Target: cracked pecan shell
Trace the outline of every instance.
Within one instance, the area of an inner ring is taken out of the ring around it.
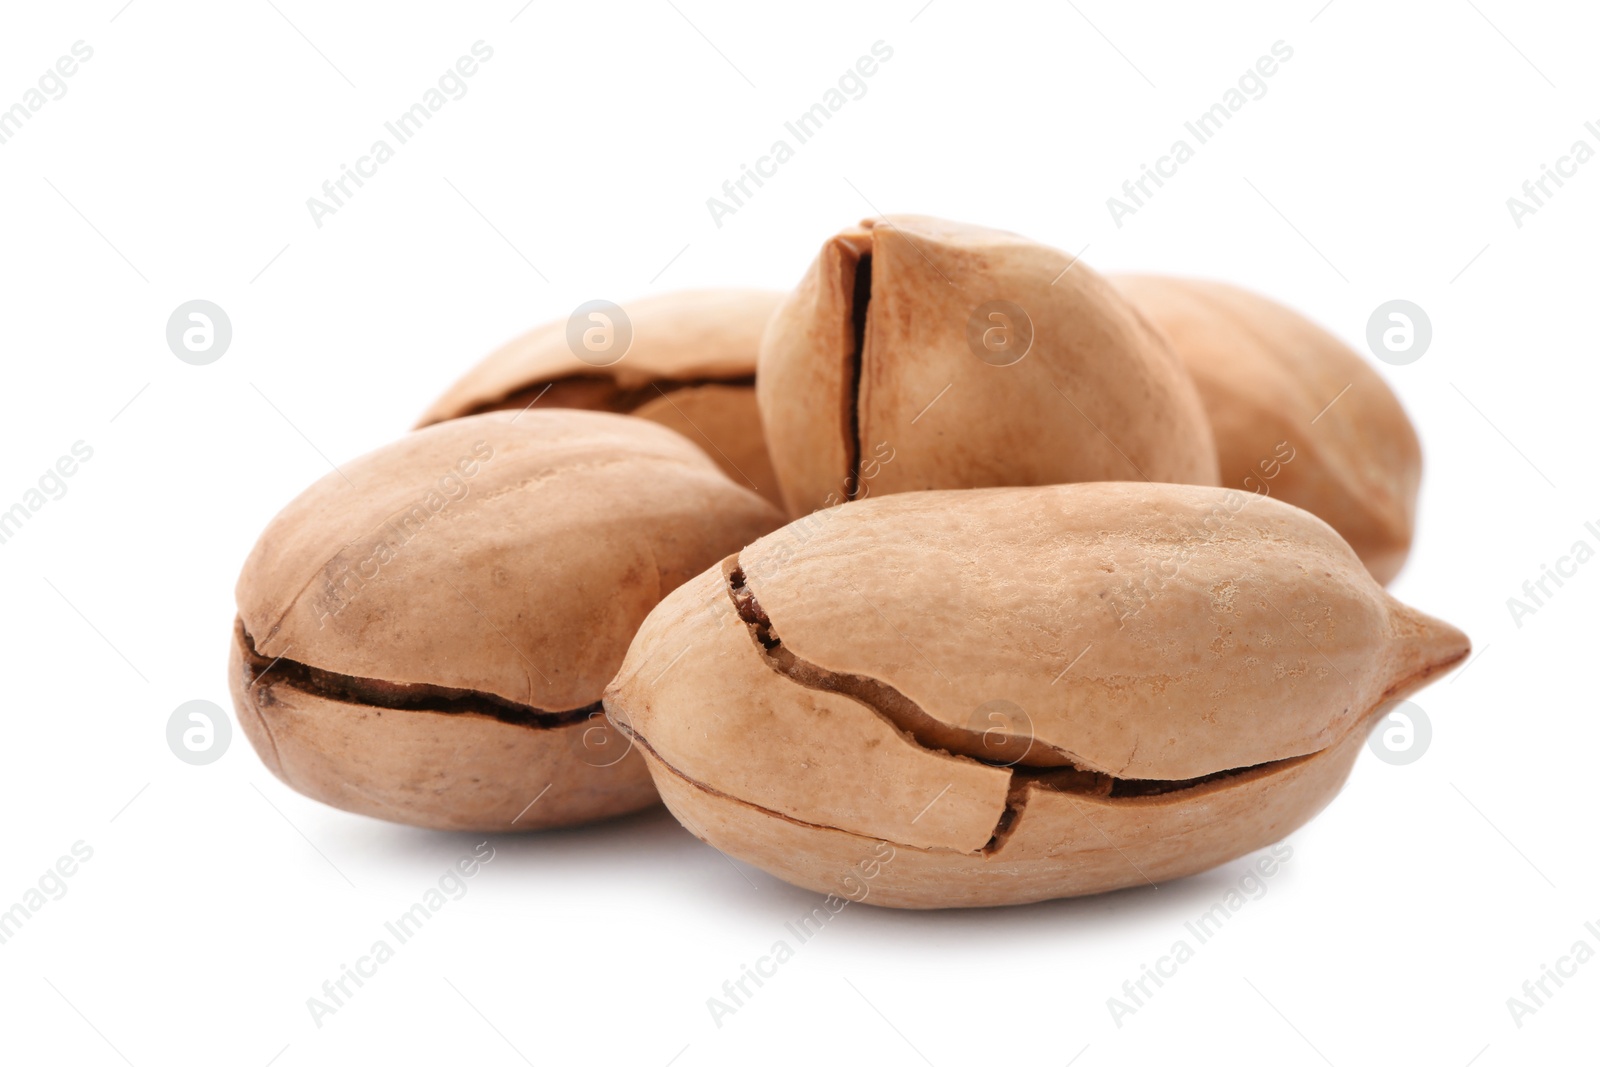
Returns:
[[[756,391],[773,465],[791,516],[850,499],[902,491],[1135,479],[1215,485],[1219,481],[1214,442],[1194,385],[1166,342],[1106,280],[1065,254],[1013,234],[926,217],[897,216],[864,222],[829,239],[803,279],[773,316],[762,341]]]
[[[1269,494],[1317,514],[1342,535],[1381,584],[1398,574],[1411,547],[1422,457],[1416,432],[1393,392],[1369,363],[1334,336],[1298,314],[1262,296],[1219,282],[1133,274],[1112,279],[1119,289],[1166,334],[1196,384],[1216,438],[1223,485]]]
[[[735,481],[782,505],[762,434],[755,396],[756,359],[762,332],[783,294],[758,290],[722,289],[674,292],[639,300],[623,306],[632,326],[632,344],[617,363],[598,367],[578,359],[568,345],[566,320],[543,324],[494,351],[447,389],[422,415],[418,427],[468,415],[500,410],[520,410],[535,402],[539,408],[574,408],[632,414],[666,425],[692,439]]]
[[[270,770],[291,787],[334,806],[399,822],[446,829],[509,830],[574,824],[650,806],[657,799],[640,756],[605,722],[599,700],[638,625],[665,593],[783,521],[772,505],[731,483],[699,449],[678,434],[643,420],[593,411],[480,414],[416,431],[316,482],[271,521],[244,565],[237,587],[238,616],[230,658],[230,680],[240,725]]]
[[[666,596],[642,626],[604,700],[611,721],[634,738],[672,812],[702,839],[799,886],[860,897],[849,881],[884,842],[895,851],[870,882],[870,902],[918,908],[1007,904],[1103,891],[1196,873],[1280,839],[1317,813],[1339,789],[1383,703],[1411,692],[1469,652],[1464,634],[1391,598],[1330,526],[1303,510],[1264,497],[1211,487],[1105,482],[1048,487],[914,493],[872,499],[818,513],[759,540]]]

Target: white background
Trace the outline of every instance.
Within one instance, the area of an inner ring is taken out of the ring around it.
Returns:
[[[1593,672],[1600,563],[1590,563],[1518,627],[1505,602],[1596,525],[1594,316],[1600,160],[1589,164],[1519,229],[1505,201],[1600,119],[1596,16],[1582,5],[1350,0],[1208,4],[831,3],[777,7],[706,0],[446,5],[103,0],[74,5],[8,4],[0,14],[0,107],[12,104],[78,39],[95,55],[0,152],[0,346],[4,367],[0,508],[11,506],[79,439],[95,455],[0,553],[4,710],[0,908],[9,907],[80,839],[94,855],[0,952],[0,1059],[81,1064],[622,1063],[1038,1063],[1509,1064],[1592,1060],[1600,962],[1586,965],[1518,1028],[1505,1003],[1599,921]],[[930,213],[1017,231],[1083,255],[1092,267],[1204,274],[1252,286],[1301,309],[1363,350],[1367,316],[1389,298],[1414,300],[1432,317],[1433,346],[1411,366],[1380,366],[1420,429],[1427,461],[1418,540],[1395,594],[1468,630],[1479,658],[1416,697],[1435,727],[1424,758],[1399,768],[1364,753],[1344,794],[1291,842],[1294,858],[1137,1013],[1114,1024],[1106,1003],[1240,880],[1247,860],[1176,884],[1008,910],[921,914],[851,905],[719,1029],[705,1004],[818,899],[724,858],[657,812],[589,830],[494,840],[495,860],[339,1012],[315,1026],[305,1005],[479,839],[396,827],[322,807],[280,786],[238,734],[220,762],[192,768],[167,750],[164,725],[176,705],[198,697],[228,706],[224,667],[236,570],[269,516],[313,479],[403,431],[434,393],[500,341],[583,303],[708,284],[792,285],[829,233],[877,211]],[[1115,227],[1104,203],[1280,39],[1294,58],[1147,206]],[[304,205],[481,38],[495,56],[398,156],[319,230]],[[704,204],[881,39],[895,52],[855,99],[719,229]],[[233,347],[210,367],[181,364],[164,343],[168,314],[199,297],[231,315]]]

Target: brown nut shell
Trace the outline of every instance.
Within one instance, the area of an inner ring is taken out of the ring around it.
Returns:
[[[798,286],[773,316],[762,342],[757,391],[768,446],[788,510],[795,515],[866,495],[916,490],[1134,479],[1217,485],[1218,473],[1210,429],[1193,384],[1165,341],[1106,280],[1063,253],[1012,234],[925,217],[896,216],[865,222],[830,239]]]
[[[1197,386],[1214,430],[1224,485],[1272,495],[1317,514],[1341,534],[1382,584],[1400,572],[1412,542],[1422,457],[1417,435],[1397,398],[1369,363],[1337,338],[1295,312],[1260,295],[1222,283],[1173,277],[1130,275],[1113,279],[1118,288],[1167,335]]]
[[[269,768],[290,786],[336,807],[421,826],[478,830],[527,829],[586,821],[644,807],[655,801],[639,756],[602,721],[598,701],[642,619],[668,590],[782,522],[772,505],[733,484],[689,440],[648,421],[589,411],[531,411],[471,416],[412,433],[318,481],[270,522],[243,568],[236,591],[239,609],[230,672],[239,721]]]
[[[870,901],[900,907],[984,906],[1095,892],[1198,872],[1280,838],[1318,812],[1342,783],[1379,708],[1466,656],[1465,635],[1392,599],[1327,523],[1297,508],[1254,494],[1177,484],[1085,483],[1051,487],[906,494],[857,502],[807,518],[762,539],[667,596],[644,623],[604,700],[609,718],[638,742],[670,807],[692,831],[723,850],[797,884],[833,892],[879,841],[898,856],[872,884]]]
[[[632,414],[668,425],[696,442],[736,482],[777,503],[781,501],[766,450],[753,391],[757,354],[764,326],[782,298],[781,293],[739,289],[677,291],[635,301],[622,307],[631,324],[632,341],[622,359],[600,367],[579,359],[569,346],[566,320],[544,324],[514,339],[486,357],[431,404],[418,423],[419,428],[462,416],[500,410],[520,410],[535,402],[538,409],[573,408]]]

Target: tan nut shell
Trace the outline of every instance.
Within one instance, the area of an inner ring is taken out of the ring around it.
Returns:
[[[1387,583],[1399,572],[1411,546],[1421,465],[1418,436],[1395,396],[1369,363],[1334,336],[1293,311],[1262,296],[1223,283],[1157,276],[1120,276],[1113,281],[1141,311],[1166,333],[1199,389],[1216,437],[1223,486],[1263,491],[1308,510],[1330,523],[1349,543],[1380,582]],[[1279,445],[1286,442],[1295,458],[1280,464]]]
[[[610,366],[596,367],[577,359],[568,346],[565,320],[544,324],[500,347],[451,386],[421,417],[419,426],[492,410],[520,410],[536,399],[538,408],[576,408],[634,414],[669,426],[699,444],[737,484],[751,488],[775,503],[781,502],[761,431],[753,385],[760,335],[783,294],[757,290],[723,289],[673,292],[625,304],[634,337],[625,357]]]
[[[1340,787],[1381,704],[1416,688],[1469,651],[1462,633],[1389,597],[1332,529],[1307,512],[1264,497],[1208,487],[1134,483],[1087,483],[1054,487],[919,493],[869,499],[819,513],[764,538],[668,595],[644,623],[604,701],[611,720],[636,737],[668,805],[693,832],[723,850],[803,887],[839,893],[880,841],[897,853],[870,884],[870,902],[914,908],[1007,904],[1090,893],[1195,873],[1279,839],[1314,815]],[[740,581],[770,622],[771,652],[734,605]],[[994,716],[997,700],[1021,714]]]
[[[900,216],[864,223],[829,240],[799,285],[776,312],[762,341],[757,393],[773,464],[791,515],[864,495],[917,490],[1143,478],[1216,485],[1218,478],[1214,443],[1194,386],[1166,343],[1103,278],[1069,256],[1012,234],[924,217]],[[1032,347],[1014,364],[999,367],[979,358],[968,340],[969,323],[982,304],[1005,300],[1022,307],[1033,326]],[[870,288],[858,353],[855,325],[858,266],[870,256]]]
[[[478,830],[526,829],[575,823],[643,808],[656,800],[640,758],[604,722],[595,706],[641,620],[666,592],[782,521],[770,504],[733,484],[689,440],[647,421],[591,411],[532,411],[476,415],[415,432],[319,480],[271,521],[243,568],[236,591],[239,610],[230,674],[240,724],[270,769],[292,787],[336,807],[421,826]]]

